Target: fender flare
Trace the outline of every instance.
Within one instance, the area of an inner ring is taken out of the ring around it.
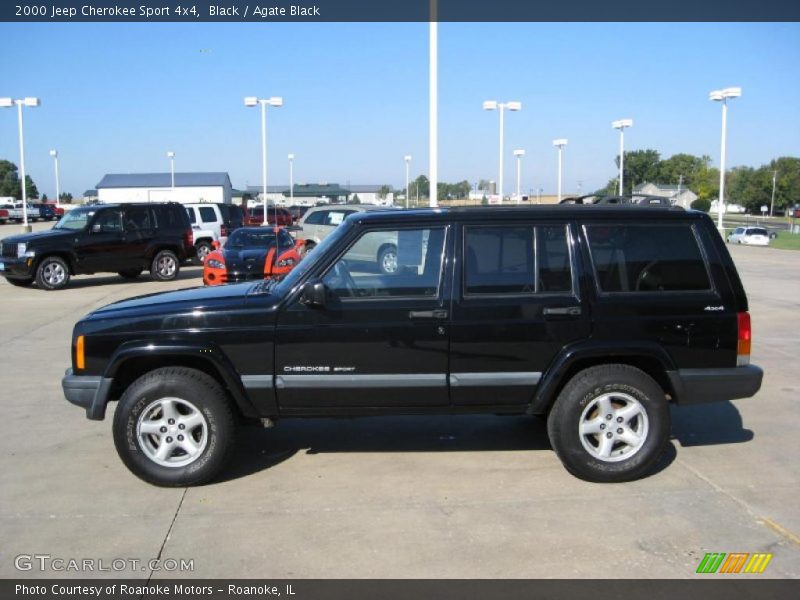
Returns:
[[[98,393],[94,400],[93,413],[104,414],[112,381],[123,365],[131,359],[146,357],[188,357],[198,361],[203,361],[217,371],[243,415],[254,418],[258,414],[242,383],[241,377],[229,359],[216,344],[156,343],[140,340],[127,342],[118,347],[109,361],[103,374],[103,380],[109,382],[105,387],[104,394]]]
[[[561,388],[567,375],[575,364],[585,360],[593,361],[600,359],[606,363],[619,361],[624,362],[628,359],[638,359],[655,360],[663,370],[667,381],[674,388],[676,383],[670,373],[676,372],[677,368],[669,354],[657,344],[645,341],[639,343],[603,341],[590,341],[567,346],[555,358],[544,373],[537,387],[528,410],[529,414],[545,414],[555,400],[555,392]],[[674,397],[682,396],[682,389],[671,389]]]

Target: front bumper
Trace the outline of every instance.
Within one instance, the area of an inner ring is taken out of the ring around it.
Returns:
[[[72,369],[67,369],[62,380],[62,388],[66,399],[70,402],[85,409],[87,418],[93,420],[104,420],[109,389],[113,380],[99,376],[84,376],[74,375]]]
[[[760,389],[763,377],[763,370],[754,364],[731,368],[695,369],[682,369],[668,372],[675,394],[676,404],[681,405],[687,405],[732,400],[754,396]]]
[[[0,262],[3,266],[0,270],[0,274],[8,278],[23,279],[29,279],[35,276],[35,267],[34,269],[35,260],[33,257],[11,258],[0,257]]]

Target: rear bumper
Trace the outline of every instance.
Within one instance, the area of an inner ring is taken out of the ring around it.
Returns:
[[[676,404],[681,405],[688,405],[731,400],[750,397],[756,394],[760,389],[763,377],[763,371],[760,367],[753,365],[731,368],[701,369],[682,369],[668,372],[673,388],[676,393]]]
[[[62,387],[65,398],[70,402],[85,409],[87,418],[93,420],[104,420],[108,393],[111,385],[112,379],[95,376],[74,376],[72,369],[67,369],[62,380]]]

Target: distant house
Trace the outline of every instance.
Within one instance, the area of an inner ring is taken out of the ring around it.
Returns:
[[[633,189],[634,194],[644,194],[669,198],[673,205],[680,206],[686,209],[690,208],[692,202],[697,199],[697,195],[685,186],[671,185],[651,183],[645,183],[635,186]]]
[[[287,185],[267,185],[267,202],[286,207],[292,203],[300,205],[313,205],[321,202],[334,203],[345,203],[354,201],[357,196],[360,203],[369,204],[393,205],[395,194],[391,188],[384,199],[379,198],[382,185],[350,185],[343,187],[337,183],[318,183],[300,184],[296,183],[292,192]],[[246,191],[252,195],[251,204],[263,201],[263,187],[256,185],[249,185]]]
[[[99,201],[106,203],[145,202],[155,202],[174,201],[184,203],[211,202],[230,204],[232,200],[232,186],[228,173],[222,172],[174,173],[174,187],[173,189],[171,173],[159,173],[106,174],[96,187]]]

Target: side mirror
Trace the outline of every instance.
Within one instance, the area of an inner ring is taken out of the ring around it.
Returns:
[[[326,303],[327,293],[327,289],[323,282],[316,280],[318,281],[310,281],[305,284],[301,292],[300,301],[304,305],[312,307],[324,307]]]

